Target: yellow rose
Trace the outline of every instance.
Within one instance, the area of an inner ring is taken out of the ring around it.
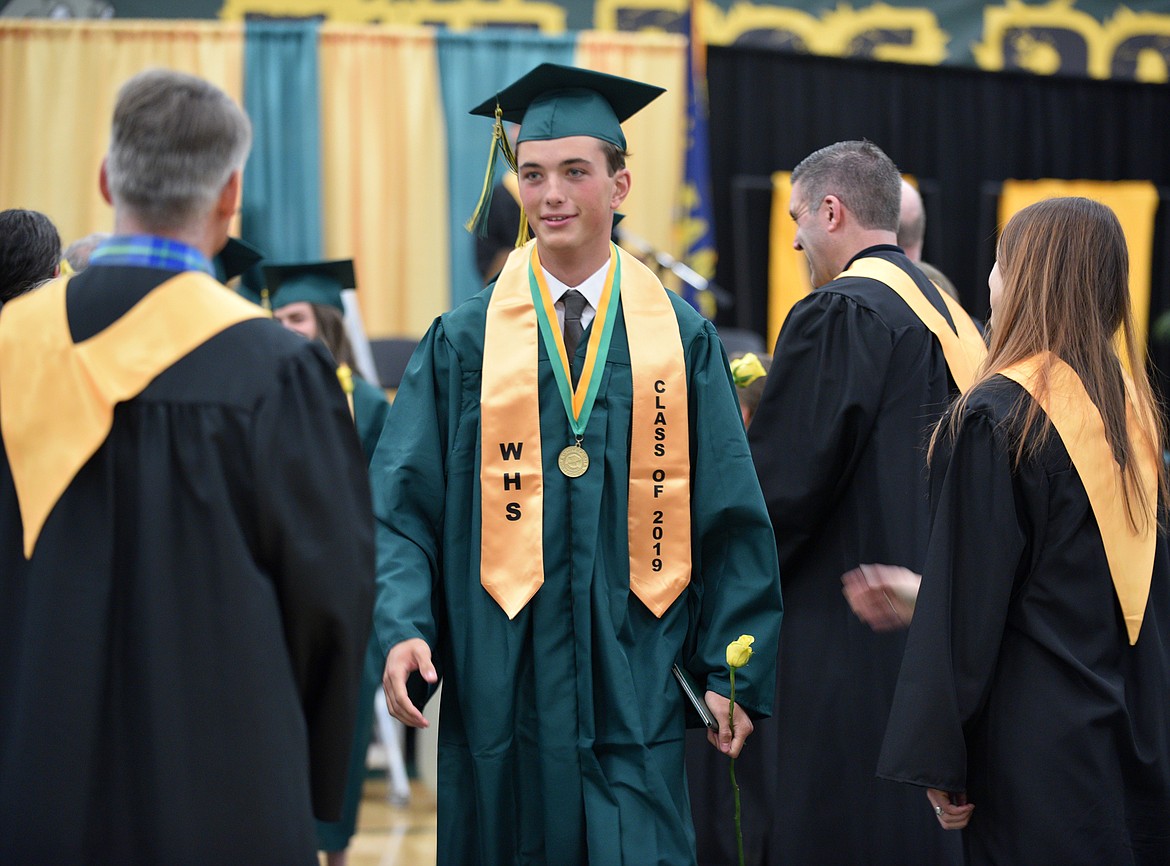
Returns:
[[[744,388],[751,384],[758,379],[766,376],[766,371],[755,353],[747,353],[741,357],[730,361],[729,364],[736,387]]]
[[[751,645],[754,641],[754,637],[750,635],[741,635],[738,639],[732,642],[727,646],[726,655],[726,660],[729,667],[734,668],[741,668],[747,664],[753,652]]]

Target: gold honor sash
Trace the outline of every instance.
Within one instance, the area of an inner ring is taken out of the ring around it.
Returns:
[[[135,397],[160,373],[226,327],[248,319],[264,317],[264,311],[200,272],[185,272],[156,287],[111,326],[81,343],[72,342],[66,309],[66,279],[59,279],[4,306],[0,336],[0,425],[22,517],[25,557],[31,558],[41,529],[61,495],[109,435],[115,404]]]
[[[1064,361],[1045,352],[998,371],[1028,391],[1047,415],[1061,439],[1086,490],[1101,536],[1115,589],[1131,645],[1137,641],[1149,595],[1157,535],[1158,455],[1148,435],[1152,427],[1139,418],[1130,377],[1123,371],[1127,388],[1126,425],[1147,509],[1141,518],[1141,530],[1135,530],[1128,519],[1123,475],[1108,442],[1100,412],[1090,398],[1076,372]],[[1039,373],[1048,364],[1048,390],[1038,395]]]
[[[965,392],[974,380],[975,374],[987,354],[986,344],[970,317],[955,300],[943,291],[939,293],[954,321],[957,334],[919,288],[911,276],[893,263],[877,257],[866,257],[856,261],[838,277],[864,277],[882,282],[897,294],[936,337],[941,345],[948,368],[960,392]]]
[[[631,591],[660,618],[689,584],[691,571],[689,429],[685,362],[676,318],[668,295],[652,272],[623,250],[611,246],[611,266],[601,304],[590,332],[584,366],[576,389],[570,384],[569,363],[551,301],[540,273],[534,241],[512,252],[498,278],[487,311],[481,392],[481,584],[512,619],[543,584],[543,467],[539,416],[538,339],[545,339],[571,427],[583,431],[604,367],[619,297],[628,336],[633,384],[628,524]]]

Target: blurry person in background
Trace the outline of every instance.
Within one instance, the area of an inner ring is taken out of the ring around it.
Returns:
[[[46,215],[35,210],[10,209],[0,211],[0,304],[31,290],[46,281],[58,275],[61,261],[61,240],[55,225]]]
[[[74,241],[65,248],[63,256],[73,273],[79,273],[88,267],[90,257],[92,253],[100,244],[109,239],[111,235],[106,232],[95,232]]]

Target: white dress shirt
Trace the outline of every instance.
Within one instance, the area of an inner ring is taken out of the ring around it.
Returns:
[[[542,271],[557,313],[558,323],[563,332],[564,324],[564,313],[563,294],[572,289],[577,289],[585,298],[587,303],[582,312],[581,323],[583,329],[587,329],[595,316],[601,299],[610,263],[608,259],[605,264],[578,286],[569,286],[563,283],[541,266]]]

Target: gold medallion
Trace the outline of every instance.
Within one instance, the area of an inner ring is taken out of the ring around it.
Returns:
[[[562,473],[569,478],[577,478],[584,474],[589,466],[589,457],[585,450],[576,443],[563,449],[558,456],[558,465]]]

